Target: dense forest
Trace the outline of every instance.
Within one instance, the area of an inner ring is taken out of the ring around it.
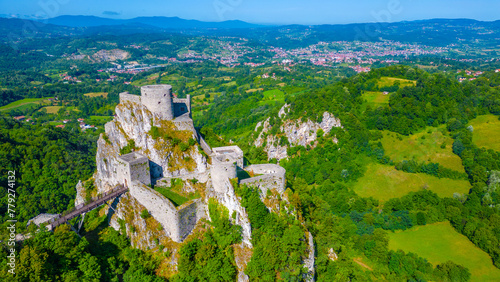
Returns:
[[[76,193],[75,187],[79,180],[88,179],[93,173],[95,169],[95,156],[97,136],[90,133],[82,134],[79,130],[61,129],[50,126],[43,126],[31,125],[15,121],[10,118],[1,116],[0,120],[1,156],[1,181],[2,189],[0,198],[2,203],[0,213],[4,223],[7,218],[7,190],[6,186],[7,180],[7,171],[16,171],[16,201],[20,203],[16,210],[16,218],[20,221],[24,222],[40,213],[59,213],[71,207],[74,201]]]

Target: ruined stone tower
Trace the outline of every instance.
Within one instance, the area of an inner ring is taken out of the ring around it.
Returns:
[[[141,87],[141,101],[144,106],[150,111],[162,119],[167,120],[174,120],[174,107],[172,98],[171,93],[172,86],[168,85],[147,85]]]

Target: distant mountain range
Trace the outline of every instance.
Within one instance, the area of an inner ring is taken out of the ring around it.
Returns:
[[[287,48],[303,47],[323,41],[369,41],[374,42],[387,40],[436,46],[446,46],[450,44],[471,44],[496,49],[500,44],[500,21],[486,22],[468,19],[439,19],[397,22],[393,23],[371,23],[320,25],[311,26],[303,25],[269,26],[253,24],[241,21],[206,22],[195,20],[187,20],[176,17],[139,17],[125,20],[104,18],[93,16],[60,16],[46,20],[42,23],[26,19],[0,18],[0,42],[10,42],[23,41],[27,39],[46,38],[66,36],[115,35],[166,33],[180,33],[192,35],[228,36],[252,39],[254,43]]]
[[[74,16],[66,15],[48,19],[47,23],[57,25],[72,27],[88,27],[107,26],[126,25],[130,26],[135,25],[146,25],[166,29],[223,29],[246,28],[250,28],[261,27],[261,25],[252,24],[238,20],[218,22],[207,22],[195,20],[188,20],[177,17],[138,17],[131,19],[112,19],[93,16]]]

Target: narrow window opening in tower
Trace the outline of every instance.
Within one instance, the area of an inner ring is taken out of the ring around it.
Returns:
[[[161,104],[161,102],[158,102],[158,104]]]

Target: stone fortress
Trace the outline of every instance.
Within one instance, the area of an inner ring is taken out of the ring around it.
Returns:
[[[251,165],[245,168],[243,152],[238,146],[211,148],[195,128],[191,116],[191,104],[189,95],[184,99],[172,98],[171,85],[149,85],[141,87],[141,96],[124,93],[120,93],[120,103],[117,107],[117,116],[122,122],[113,121],[105,125],[106,134],[112,144],[126,144],[123,136],[134,139],[139,148],[128,154],[120,155],[115,148],[106,149],[108,145],[100,138],[97,157],[98,171],[95,178],[99,193],[119,184],[123,184],[129,187],[129,194],[149,211],[150,215],[161,224],[166,235],[176,242],[182,242],[192,231],[199,220],[208,217],[207,206],[208,198],[215,198],[229,210],[229,214],[235,215],[232,222],[242,226],[243,242],[250,246],[251,229],[247,214],[235,193],[231,180],[238,180],[240,184],[252,185],[261,189],[261,196],[265,197],[268,189],[274,189],[282,195],[285,189],[285,169],[273,164]],[[151,141],[144,134],[155,120],[173,122],[178,130],[189,130],[211,162],[198,162],[195,171],[179,170],[168,174],[163,161],[154,151]],[[151,187],[152,184],[169,183],[175,178],[185,180],[196,179],[206,185],[206,197],[191,200],[177,207],[167,198]],[[239,174],[256,175],[245,179],[237,179]],[[103,152],[107,153],[107,160],[103,162]],[[138,124],[130,126],[131,120]]]

